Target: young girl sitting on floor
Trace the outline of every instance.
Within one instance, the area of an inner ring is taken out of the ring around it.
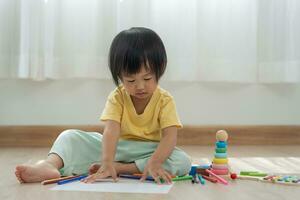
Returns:
[[[117,181],[117,174],[126,174],[143,173],[142,181],[150,174],[159,184],[162,178],[166,183],[171,183],[171,175],[184,175],[189,172],[191,165],[190,157],[176,146],[177,136],[177,129],[181,127],[173,97],[165,90],[158,86],[158,81],[164,73],[167,62],[165,48],[159,36],[150,29],[138,27],[120,32],[114,39],[110,47],[109,60],[109,66],[116,88],[109,95],[101,118],[105,126],[103,135],[96,132],[86,132],[79,130],[67,130],[61,133],[54,143],[46,159],[32,165],[24,164],[16,166],[16,177],[21,183],[30,182],[38,182],[48,179],[57,178],[62,175],[83,174],[89,172],[89,176],[83,181],[89,183],[93,182],[97,179],[111,177]]]

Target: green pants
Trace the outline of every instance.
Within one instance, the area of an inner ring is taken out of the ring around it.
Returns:
[[[102,134],[95,132],[86,132],[79,130],[66,130],[60,134],[54,143],[49,153],[50,154],[54,153],[58,155],[62,158],[64,165],[62,169],[60,170],[62,175],[80,174],[87,173],[90,165],[94,163],[100,163],[102,154]],[[140,172],[143,172],[145,165],[156,149],[159,143],[157,142],[147,142],[123,140],[119,140],[116,151],[115,160],[116,162],[135,163]],[[191,159],[187,154],[180,149],[176,147],[168,158],[163,164],[164,169],[175,175],[184,175],[189,172],[191,165]]]

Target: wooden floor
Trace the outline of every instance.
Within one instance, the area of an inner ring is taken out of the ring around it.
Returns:
[[[14,168],[16,164],[27,162],[33,162],[46,157],[49,148],[0,148],[0,167],[1,171],[0,188],[0,199],[4,200],[8,199],[35,200],[41,199],[45,200],[56,199],[70,199],[74,200],[87,199],[111,199],[109,200],[118,199],[126,200],[137,199],[143,200],[164,199],[180,200],[197,199],[220,199],[224,200],[241,199],[243,200],[252,199],[258,200],[263,199],[270,199],[274,200],[291,199],[295,200],[300,198],[300,187],[294,186],[285,186],[274,184],[253,181],[239,180],[232,182],[227,186],[216,184],[208,183],[204,186],[191,184],[189,181],[185,182],[177,182],[168,194],[163,195],[145,194],[104,193],[86,192],[68,192],[50,191],[49,188],[53,185],[43,186],[37,183],[33,184],[19,184],[14,177]],[[270,173],[284,173],[300,175],[300,146],[230,146],[228,152],[230,163],[234,171],[247,170],[258,170]],[[194,163],[207,163],[212,159],[214,151],[213,146],[183,146],[182,148],[188,152],[192,157]]]

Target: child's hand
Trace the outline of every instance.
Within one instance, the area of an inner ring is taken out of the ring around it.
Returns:
[[[173,183],[172,182],[172,178],[169,172],[166,171],[162,166],[162,164],[154,161],[149,160],[146,166],[145,167],[141,180],[142,181],[144,181],[147,177],[148,174],[150,174],[156,182],[156,183],[161,184],[161,178],[165,182],[169,184]]]
[[[111,176],[115,182],[116,180],[117,182],[117,174],[113,164],[113,162],[111,162],[105,163],[105,162],[101,164],[101,166],[96,173],[90,175],[81,182],[90,183],[92,183],[96,181],[98,179],[104,179]]]

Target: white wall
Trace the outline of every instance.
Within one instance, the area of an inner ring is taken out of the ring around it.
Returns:
[[[161,86],[171,92],[175,98],[180,116],[183,124],[188,125],[231,124],[236,125],[240,124],[247,125],[255,124],[290,125],[300,125],[300,85],[288,85],[290,84],[278,85],[240,84],[224,83],[200,83],[186,82],[182,83],[174,82],[162,82]],[[0,80],[0,125],[46,125],[97,124],[107,96],[114,87],[112,81],[72,79],[73,80],[62,80],[38,82],[26,80]]]

